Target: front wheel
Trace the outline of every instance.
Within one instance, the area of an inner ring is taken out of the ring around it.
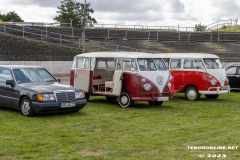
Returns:
[[[29,117],[33,117],[35,114],[33,107],[32,102],[30,99],[31,98],[26,97],[23,97],[20,103],[20,112],[25,116]]]
[[[186,88],[185,93],[185,98],[190,101],[195,101],[199,100],[201,95],[199,93],[196,87],[192,86],[190,86]]]
[[[151,101],[148,101],[149,105],[157,105],[161,106],[163,103],[163,101],[153,101],[155,102]]]
[[[121,107],[125,108],[130,107],[133,103],[133,102],[130,98],[129,94],[125,92],[122,92],[119,97],[118,99],[118,103]]]
[[[206,95],[204,96],[208,99],[216,99],[220,96],[218,95]]]

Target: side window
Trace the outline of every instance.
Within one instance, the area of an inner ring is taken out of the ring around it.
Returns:
[[[201,59],[185,59],[184,62],[184,69],[203,69],[204,67],[203,63]]]
[[[131,59],[123,59],[123,71],[131,71]]]
[[[113,58],[107,58],[107,68],[111,69],[115,69],[115,62]]]
[[[105,59],[104,58],[101,58],[97,59],[97,68],[101,69],[106,68],[107,68]]]
[[[236,74],[237,68],[235,67],[230,67],[232,68],[228,68],[226,71],[226,72],[228,75],[232,75]],[[239,70],[238,69],[238,71],[239,71]]]
[[[11,73],[12,72],[8,69],[3,68],[1,69],[0,70],[0,83],[4,83],[5,85],[6,81],[7,80],[12,80],[13,79]]]
[[[181,59],[171,59],[170,68],[171,69],[180,69],[181,67]]]
[[[240,75],[240,67],[238,67],[237,71],[237,75]]]
[[[77,68],[86,69],[90,68],[89,67],[89,58],[77,58],[77,63],[76,61],[77,67]]]

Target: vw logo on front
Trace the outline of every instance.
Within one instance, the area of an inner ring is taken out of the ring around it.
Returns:
[[[163,77],[161,76],[157,76],[156,80],[158,85],[162,85],[163,81]]]

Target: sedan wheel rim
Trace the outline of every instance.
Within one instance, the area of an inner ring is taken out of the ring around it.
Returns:
[[[23,102],[21,107],[22,111],[23,114],[26,115],[29,113],[30,107],[29,101],[25,100],[23,101],[25,102]]]

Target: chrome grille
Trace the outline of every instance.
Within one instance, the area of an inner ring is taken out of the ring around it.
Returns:
[[[65,101],[75,101],[75,93],[73,92],[66,92],[62,93],[56,93],[57,102],[58,101],[62,101],[60,102]]]

